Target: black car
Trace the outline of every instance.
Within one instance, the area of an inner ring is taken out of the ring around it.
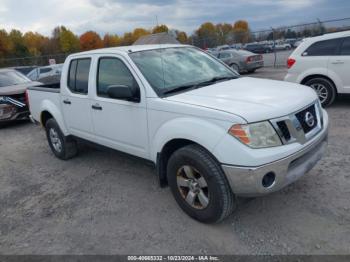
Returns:
[[[251,52],[260,54],[265,53],[269,53],[273,52],[273,50],[271,46],[263,44],[247,44],[244,49]]]

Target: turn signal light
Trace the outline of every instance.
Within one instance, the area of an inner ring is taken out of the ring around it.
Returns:
[[[234,125],[229,129],[229,133],[233,136],[240,140],[243,143],[248,145],[250,142],[250,140],[246,131],[247,130],[244,130],[240,124],[236,124],[238,125]]]
[[[289,58],[287,61],[287,65],[288,69],[289,69],[295,64],[296,60],[292,58]]]

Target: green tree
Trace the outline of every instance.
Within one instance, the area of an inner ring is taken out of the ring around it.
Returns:
[[[8,34],[6,31],[7,30],[0,30],[0,57],[3,58],[9,55],[10,54],[13,47],[12,48],[12,44]]]
[[[62,25],[59,37],[60,50],[65,53],[77,52],[80,48],[80,43],[79,39],[74,33],[63,26]]]
[[[218,36],[218,40],[221,45],[226,44],[230,42],[232,42],[233,28],[231,24],[225,23],[220,23],[215,26],[216,27],[216,31]]]
[[[8,36],[11,43],[11,48],[12,48],[11,52],[11,56],[17,57],[21,57],[29,55],[28,54],[28,50],[26,46],[25,46],[23,34],[18,30],[13,29],[9,34],[9,36]]]

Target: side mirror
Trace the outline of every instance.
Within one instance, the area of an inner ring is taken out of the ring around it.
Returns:
[[[131,87],[124,85],[110,85],[109,87],[108,85],[107,93],[110,98],[120,99],[129,101],[138,102],[140,101],[140,97],[139,93],[136,88]]]

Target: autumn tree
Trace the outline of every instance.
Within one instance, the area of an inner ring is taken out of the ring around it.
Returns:
[[[100,37],[96,32],[92,31],[88,31],[80,36],[80,49],[84,51],[101,48],[103,47],[103,42]]]
[[[195,33],[197,38],[198,38],[199,45],[203,47],[204,48],[213,47],[217,45],[218,36],[217,33],[216,28],[214,24],[210,22],[205,22],[207,23],[202,24],[199,28]]]
[[[163,25],[158,25],[152,29],[152,34],[167,32],[169,32],[169,29],[166,25],[162,24]]]
[[[29,54],[35,56],[41,55],[44,47],[44,43],[46,42],[47,38],[40,34],[35,32],[35,33],[30,31],[30,32],[25,33],[24,37],[23,35],[24,43],[25,45],[28,50]]]
[[[104,47],[115,47],[120,45],[121,44],[121,40],[118,35],[105,34],[104,39],[103,37],[103,41]]]
[[[188,43],[188,37],[186,33],[186,32],[181,31],[177,31],[176,34],[177,37],[176,38],[180,43],[184,44]]]
[[[134,30],[132,34],[133,42],[137,41],[140,37],[145,36],[150,34],[151,33],[147,30],[143,28],[138,28],[134,29]]]
[[[128,46],[128,45],[132,45],[134,42],[133,33],[131,32],[128,32],[124,33],[121,43],[121,45]]]
[[[234,38],[236,43],[246,43],[249,41],[250,35],[250,31],[248,22],[244,20],[239,20],[234,23],[233,28]]]

